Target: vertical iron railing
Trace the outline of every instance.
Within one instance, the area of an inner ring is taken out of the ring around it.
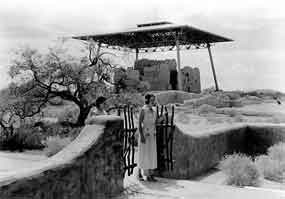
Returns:
[[[163,106],[159,107],[157,105],[157,117],[159,118],[163,117],[164,119],[157,124],[157,145],[158,171],[160,172],[173,170],[173,161],[174,163],[172,152],[173,154],[173,142],[175,126],[174,125],[174,106],[171,107],[171,114],[169,118],[169,112],[167,107]]]
[[[137,130],[137,129],[134,124],[134,109],[128,105],[120,107],[117,108],[117,114],[118,116],[122,116],[124,119],[124,128],[123,133],[124,141],[123,156],[124,168],[129,176],[132,174],[134,169],[137,165],[135,162],[135,134]]]

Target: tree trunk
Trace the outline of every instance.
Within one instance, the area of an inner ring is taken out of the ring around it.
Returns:
[[[84,123],[86,119],[91,108],[89,107],[78,107],[80,108],[80,112],[78,117],[77,120],[76,125],[79,126],[83,126],[86,124]]]

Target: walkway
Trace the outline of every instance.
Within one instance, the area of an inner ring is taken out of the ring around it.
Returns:
[[[34,164],[38,162],[47,158],[44,155],[37,153],[31,151],[31,152],[28,151],[23,153],[11,152],[5,152],[1,151],[0,154],[0,178],[6,176],[7,172],[13,171],[21,169],[30,167]]]
[[[250,199],[254,198],[263,199],[280,199],[285,198],[285,191],[279,191],[266,189],[250,188],[236,188],[228,186],[224,186],[202,183],[185,180],[175,180],[159,178],[159,182],[139,182],[135,180],[127,180],[132,183],[125,189],[129,199],[192,199],[242,199]],[[126,196],[122,196],[118,198],[126,198]]]
[[[254,198],[263,199],[280,199],[285,198],[285,191],[273,190],[268,189],[250,188],[236,188],[228,186],[223,186],[197,182],[186,180],[175,180],[171,179],[159,178],[159,182],[141,182],[137,180],[134,176],[125,176],[125,184],[126,190],[124,194],[115,199],[242,199],[250,199]],[[5,176],[5,172],[6,173],[13,170],[14,171],[18,169],[27,168],[46,158],[42,155],[38,154],[24,153],[18,153],[0,152],[0,178]]]
[[[196,182],[187,180],[178,180],[162,178],[158,178],[158,182],[141,182],[137,180],[134,176],[130,176],[125,178],[125,185],[126,189],[125,194],[116,199],[121,199],[125,198],[130,199],[242,199],[251,199],[255,198],[262,199],[285,199],[285,191],[273,190],[269,189],[253,188],[238,188],[227,186]]]

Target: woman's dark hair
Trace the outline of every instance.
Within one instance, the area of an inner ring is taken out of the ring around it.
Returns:
[[[106,101],[106,98],[102,96],[101,96],[97,98],[95,102],[95,106],[98,108],[100,108],[98,107]]]
[[[153,97],[156,97],[152,94],[146,94],[145,97],[145,104],[149,104],[150,103],[150,99]]]

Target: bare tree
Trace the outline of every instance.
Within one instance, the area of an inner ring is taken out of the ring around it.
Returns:
[[[14,81],[10,86],[10,90],[12,94],[16,99],[13,103],[13,109],[20,118],[30,117],[40,112],[50,99],[56,97],[61,97],[62,99],[74,102],[79,108],[80,112],[76,124],[79,126],[84,125],[84,122],[90,110],[94,104],[94,100],[97,96],[100,90],[106,90],[108,82],[111,82],[111,76],[113,68],[115,67],[108,58],[106,53],[99,53],[93,45],[88,45],[86,56],[80,58],[76,58],[67,54],[66,51],[61,48],[57,48],[49,49],[48,53],[44,54],[39,53],[37,50],[26,48],[17,51],[17,57],[10,68],[10,75]]]

